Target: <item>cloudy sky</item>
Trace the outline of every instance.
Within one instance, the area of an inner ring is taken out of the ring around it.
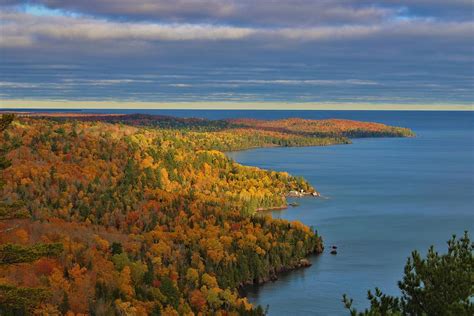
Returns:
[[[0,0],[0,99],[173,102],[178,101],[296,102],[448,104],[468,104],[474,102],[474,29],[472,0],[228,0],[32,0],[28,1]]]

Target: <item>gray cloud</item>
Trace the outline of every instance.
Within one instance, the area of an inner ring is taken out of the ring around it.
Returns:
[[[115,41],[141,41],[145,42],[162,41],[187,41],[202,40],[206,41],[227,40],[258,39],[264,41],[275,39],[309,41],[353,39],[382,36],[404,36],[464,38],[472,35],[474,28],[474,22],[435,22],[426,20],[393,21],[370,25],[317,26],[302,28],[275,28],[271,29],[263,28],[238,27],[202,24],[162,24],[138,22],[117,22],[87,17],[55,16],[42,16],[13,12],[0,13],[0,19],[2,23],[2,35],[0,39],[0,46],[8,48],[14,47],[18,48],[36,45],[45,45],[48,40],[58,40],[76,43],[87,41],[92,42]]]
[[[352,23],[352,22],[363,23],[382,19],[393,13],[392,9],[375,6],[371,4],[364,6],[355,6],[350,1],[338,0],[320,0],[316,1],[308,0],[295,0],[291,1],[275,0],[256,1],[246,0],[139,0],[132,1],[124,0],[109,1],[105,0],[31,0],[29,1],[17,1],[17,4],[43,5],[49,8],[78,12],[86,14],[111,17],[123,19],[156,20],[172,22],[215,23],[288,25],[301,24],[315,24],[339,22]],[[15,1],[9,0],[7,4],[12,5]]]
[[[197,40],[217,40],[236,39],[248,36],[253,30],[246,28],[203,25],[179,24],[158,24],[148,23],[114,22],[91,18],[78,18],[66,16],[36,16],[28,14],[9,12],[0,13],[0,18],[2,22],[2,35],[0,42],[2,46],[24,46],[43,39],[53,39],[74,41],[79,40],[97,41],[104,40]]]
[[[4,0],[4,5],[22,4],[43,5],[49,8],[83,13],[87,15],[108,17],[125,20],[157,20],[162,22],[211,23],[224,24],[272,26],[300,26],[338,24],[360,24],[371,23],[390,18],[405,17],[413,15],[440,19],[447,18],[461,18],[465,20],[472,19],[472,0],[385,0],[380,1],[370,0],[221,0],[113,0],[22,0]]]

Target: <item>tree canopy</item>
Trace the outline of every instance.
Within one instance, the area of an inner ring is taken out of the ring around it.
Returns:
[[[289,146],[324,145],[349,142],[347,137],[336,131],[331,134],[303,134],[289,130],[284,131],[250,126],[228,121],[162,118],[138,115],[97,117],[78,114],[73,117],[20,117],[11,124],[12,116],[2,118],[0,141],[4,164],[0,172],[5,185],[0,190],[0,311],[2,315],[87,313],[93,315],[263,315],[264,309],[251,305],[238,291],[242,286],[274,279],[279,272],[305,265],[302,259],[312,253],[320,253],[323,247],[322,240],[315,231],[301,223],[275,219],[259,211],[287,206],[286,197],[291,191],[314,193],[315,189],[304,179],[286,173],[240,165],[225,155],[223,151],[265,146]],[[352,125],[364,130],[368,125],[345,122],[345,128]],[[309,129],[310,125],[302,125],[302,130]],[[377,126],[385,130],[390,127]]]

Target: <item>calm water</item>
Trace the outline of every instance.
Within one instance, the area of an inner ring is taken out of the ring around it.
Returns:
[[[446,242],[454,232],[459,235],[465,230],[474,231],[474,112],[393,112],[371,111],[253,111],[121,110],[97,110],[96,112],[130,113],[135,112],[216,119],[235,117],[249,117],[267,119],[291,117],[314,118],[344,118],[379,122],[412,128],[417,134],[416,138],[357,139],[352,145],[321,147],[259,149],[228,154],[236,160],[244,164],[277,170],[284,170],[306,178],[324,195],[324,199],[301,198],[299,207],[272,213],[274,217],[296,220],[315,227],[323,237],[327,246],[335,244],[339,247],[339,253],[336,257],[326,253],[311,258],[312,267],[288,273],[275,282],[256,287],[247,294],[253,303],[270,306],[269,315],[347,315],[341,302],[343,292],[354,298],[357,307],[366,307],[366,291],[377,286],[391,294],[399,294],[396,282],[401,278],[406,258],[414,248],[424,251],[432,244],[444,251]]]
[[[413,249],[426,250],[432,243],[444,252],[446,240],[454,233],[461,234],[465,229],[474,232],[474,113],[408,112],[341,112],[328,115],[333,116],[370,120],[410,127],[419,135],[411,139],[358,139],[353,144],[327,147],[283,148],[260,149],[228,154],[236,160],[244,164],[277,170],[285,170],[306,177],[327,199],[301,199],[299,207],[271,213],[275,217],[296,220],[315,227],[323,237],[327,246],[335,244],[340,248],[337,257],[326,253],[312,258],[313,267],[288,273],[277,281],[250,290],[248,297],[254,303],[270,306],[269,315],[347,315],[340,300],[343,292],[354,298],[358,307],[366,307],[366,291],[377,286],[391,294],[398,294],[396,283],[401,277],[405,260]],[[327,117],[326,113],[306,113],[305,117]]]

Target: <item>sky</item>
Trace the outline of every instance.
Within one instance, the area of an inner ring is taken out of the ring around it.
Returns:
[[[87,104],[105,102],[152,103],[259,103],[288,104],[308,103],[341,104],[413,104],[472,105],[474,100],[474,9],[472,0],[263,0],[32,0],[28,1],[0,0],[0,107],[13,106],[26,100],[38,102],[57,100]]]

